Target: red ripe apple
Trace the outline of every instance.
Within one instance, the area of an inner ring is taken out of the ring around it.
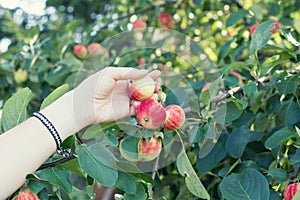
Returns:
[[[164,128],[168,130],[175,130],[180,128],[183,124],[185,120],[185,115],[184,111],[180,106],[173,104],[171,104],[165,108],[166,110],[167,115],[166,118],[164,125]]]
[[[160,153],[162,148],[162,143],[160,138],[150,137],[152,138],[148,141],[147,142],[145,138],[141,138],[138,145],[139,159],[140,160],[146,161],[150,161],[154,159],[159,156]]]
[[[259,25],[260,24],[256,24],[252,25],[249,29],[250,33],[251,38],[252,37],[255,31]]]
[[[165,12],[164,12],[160,14],[158,18],[159,24],[160,24],[162,28],[172,29],[174,25],[174,21],[172,17],[169,13]]]
[[[94,43],[96,42],[89,44],[87,48],[87,50],[89,54],[89,56],[94,57],[100,55],[107,57],[109,57],[109,54],[107,49],[103,47],[98,43]]]
[[[164,107],[158,102],[152,99],[148,99],[144,101],[143,101],[136,110],[136,114],[138,122],[144,127],[150,129],[156,129],[163,126],[164,123],[166,118],[166,111]]]
[[[14,78],[16,82],[16,83],[21,84],[27,81],[28,77],[28,73],[27,71],[20,68],[14,73]]]
[[[206,83],[202,88],[201,91],[203,92],[209,89],[210,83]]]
[[[145,59],[143,58],[138,58],[137,61],[138,66],[145,64]]]
[[[292,200],[295,195],[300,189],[300,183],[294,183],[289,185],[285,188],[284,193],[284,200]]]
[[[133,30],[145,28],[146,27],[146,23],[142,20],[141,19],[137,19],[133,24]]]
[[[274,28],[269,31],[273,34],[275,34],[277,30],[278,29],[280,24],[279,21],[275,20],[273,20],[275,23],[273,25]]]
[[[39,198],[36,194],[32,193],[29,189],[27,189],[21,192],[15,197],[14,198],[13,200],[39,200]]]
[[[153,95],[155,88],[155,83],[153,79],[149,76],[146,76],[142,78],[137,80],[132,80],[129,82],[128,89],[129,94],[132,99],[136,100],[141,101],[151,98],[152,94]]]
[[[78,44],[74,46],[73,49],[73,53],[80,59],[85,59],[88,53],[87,48],[82,44]]]

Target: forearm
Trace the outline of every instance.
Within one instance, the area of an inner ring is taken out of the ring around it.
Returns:
[[[0,176],[0,199],[4,199],[20,187],[24,182],[27,174],[35,172],[41,164],[51,156],[56,151],[56,145],[52,136],[45,126],[35,117],[31,117],[19,125],[8,131],[0,136],[0,161],[1,165]],[[58,131],[62,140],[75,133],[82,128],[83,124],[76,124],[74,117],[72,100],[73,100],[72,91],[63,96],[59,99],[40,112],[42,113],[51,121]]]

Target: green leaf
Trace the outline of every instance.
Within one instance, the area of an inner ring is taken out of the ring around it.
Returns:
[[[234,24],[239,20],[241,19],[248,14],[248,11],[241,9],[240,9],[234,13],[231,14],[226,21],[226,27],[232,26]]]
[[[1,121],[2,123],[3,131],[5,132],[10,129],[14,127],[24,121],[28,117],[27,114],[27,110],[26,108],[30,101],[33,96],[32,92],[29,88],[25,88],[20,90],[11,97],[6,101],[3,108]]]
[[[85,146],[87,145],[81,145],[77,147],[76,152],[78,155],[78,160],[80,165],[84,171],[94,178],[101,184],[106,187],[112,187],[116,182],[118,178],[118,173],[116,169],[116,160],[112,153],[104,146],[103,145],[99,143],[95,143],[88,147]]]
[[[200,102],[204,104],[205,105],[209,105],[210,101],[210,92],[208,88],[207,90],[206,90],[202,92],[201,91],[200,98]]]
[[[251,40],[250,47],[250,55],[252,55],[256,54],[256,52],[265,46],[269,40],[272,34],[270,31],[271,30],[274,28],[274,24],[275,22],[271,20],[269,20],[260,24],[255,31]]]
[[[103,130],[100,124],[97,124],[90,126],[84,133],[82,136],[82,139],[87,140],[98,137],[104,134]]]
[[[220,123],[223,123],[224,117],[225,119],[225,123],[233,121],[239,118],[243,112],[243,109],[238,107],[237,104],[231,101],[221,106],[218,109],[214,114],[215,118],[216,118],[215,120]]]
[[[69,88],[67,84],[65,84],[57,88],[44,99],[41,105],[40,109],[42,109],[46,107],[52,103],[68,91]]]
[[[138,178],[130,174],[120,171],[118,173],[118,179],[115,186],[119,189],[123,190],[124,191],[128,194],[135,194],[137,191],[137,182]]]
[[[281,130],[279,130],[272,134],[265,142],[265,146],[266,148],[271,150],[280,145],[292,137],[293,137],[294,134],[291,131],[283,129]]]
[[[224,178],[219,185],[222,196],[227,200],[238,200],[236,199],[243,200],[265,200],[269,199],[269,185],[266,179],[261,173],[256,170],[252,168],[247,168],[240,173],[238,174],[232,174]]]
[[[292,127],[300,122],[300,106],[298,102],[291,101],[287,108],[286,113],[286,122],[288,126]]]
[[[129,194],[125,193],[124,196],[124,200],[146,200],[147,198],[147,194],[144,187],[143,187],[142,183],[139,183],[138,186],[137,190],[135,194]]]
[[[295,92],[297,88],[298,82],[299,80],[297,76],[290,76],[283,78],[279,79],[277,83],[276,84],[277,87],[280,94],[291,94]]]
[[[72,185],[70,181],[69,180],[70,173],[64,168],[56,166],[56,167],[47,168],[43,170],[43,174],[46,180],[47,180],[52,184],[60,186],[62,188],[69,194],[72,192]]]
[[[127,135],[122,141],[121,139],[119,150],[120,148],[121,154],[126,160],[132,161],[134,162],[139,160],[138,149],[138,144],[140,140],[140,138],[134,137]]]
[[[59,86],[63,84],[63,80],[70,74],[70,68],[66,66],[58,66],[54,68],[45,76],[45,81],[52,86],[58,87]]]
[[[268,172],[269,175],[272,176],[275,181],[280,184],[286,181],[287,179],[287,174],[286,170],[275,168],[277,169],[273,169]]]
[[[221,45],[218,56],[218,60],[220,60],[226,57],[229,53],[231,48],[230,49],[231,44],[233,41],[234,40],[229,40],[231,41],[227,41],[222,47]]]
[[[234,130],[229,136],[226,141],[226,151],[234,158],[239,158],[242,156],[246,146],[249,141],[250,136],[250,132],[248,128],[245,126],[243,126],[239,128]]]
[[[185,179],[186,185],[190,192],[196,196],[203,199],[210,199],[210,197],[208,193],[203,185],[200,180],[198,176],[194,170],[184,150],[178,157],[176,161],[177,168],[180,174],[185,177]]]
[[[223,80],[220,78],[219,78],[215,80],[214,81],[209,83],[209,88],[206,90],[200,93],[200,102],[204,104],[205,105],[209,105],[210,101],[211,101],[211,97],[216,96],[218,92],[222,86]]]
[[[297,149],[294,155],[291,156],[290,161],[292,165],[295,165],[300,166],[300,149]]]
[[[27,186],[30,190],[31,191],[36,194],[40,192],[42,190],[49,185],[49,182],[45,180],[39,178],[37,175],[33,174],[30,174],[26,175]]]
[[[225,139],[222,137],[220,137],[216,144],[213,147],[206,156],[197,160],[197,167],[202,174],[206,173],[213,169],[221,160],[223,160],[227,153],[225,147]]]
[[[250,9],[252,13],[254,13],[255,18],[259,21],[262,20],[263,16],[263,8],[262,10],[261,5],[254,4]]]
[[[257,87],[255,83],[253,82],[252,82],[248,83],[248,84],[244,86],[243,90],[247,96],[247,97],[252,98],[257,91]]]

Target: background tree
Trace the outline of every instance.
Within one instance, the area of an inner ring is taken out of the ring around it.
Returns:
[[[300,23],[300,0],[282,1],[265,1],[261,0],[241,1],[230,0],[220,1],[215,0],[151,1],[140,0],[136,1],[119,0],[113,1],[62,1],[48,0],[44,16],[34,16],[24,13],[18,8],[11,10],[0,8],[0,39],[10,44],[7,51],[0,54],[0,95],[2,112],[1,121],[1,133],[24,120],[33,112],[49,104],[79,83],[84,77],[108,65],[158,69],[163,72],[160,81],[162,90],[167,95],[165,105],[177,104],[184,108],[186,117],[183,127],[176,131],[153,131],[141,128],[134,117],[117,122],[91,126],[65,141],[63,147],[71,149],[72,155],[66,159],[55,153],[35,174],[29,174],[22,190],[29,189],[41,199],[96,199],[95,191],[101,186],[110,187],[115,199],[223,199],[231,200],[242,199],[283,199],[283,192],[289,183],[299,183],[300,144],[299,69]],[[122,144],[121,149],[137,153],[131,146],[137,143],[137,133],[149,138],[154,135],[163,136],[163,150],[158,159],[151,162],[130,162],[120,156],[119,147],[123,138],[129,139]],[[80,44],[87,48],[92,43],[100,44],[95,57],[90,53],[84,59],[72,51],[75,45]],[[102,154],[98,154],[100,150],[110,156],[117,166],[108,165]],[[22,116],[20,121],[13,120],[12,115]],[[158,32],[161,38],[152,40]],[[16,191],[11,198],[20,192]]]

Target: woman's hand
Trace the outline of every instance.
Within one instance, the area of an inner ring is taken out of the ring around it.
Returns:
[[[148,70],[141,70],[133,68],[119,67],[108,67],[92,75],[86,79],[76,88],[75,88],[73,93],[74,97],[74,104],[75,120],[80,124],[85,123],[80,126],[86,126],[91,124],[107,122],[117,120],[121,118],[135,114],[135,110],[131,104],[127,89],[128,85],[128,81],[131,79],[138,79],[143,77],[147,75],[151,76],[154,80],[158,78],[161,73],[157,70],[148,73]]]

